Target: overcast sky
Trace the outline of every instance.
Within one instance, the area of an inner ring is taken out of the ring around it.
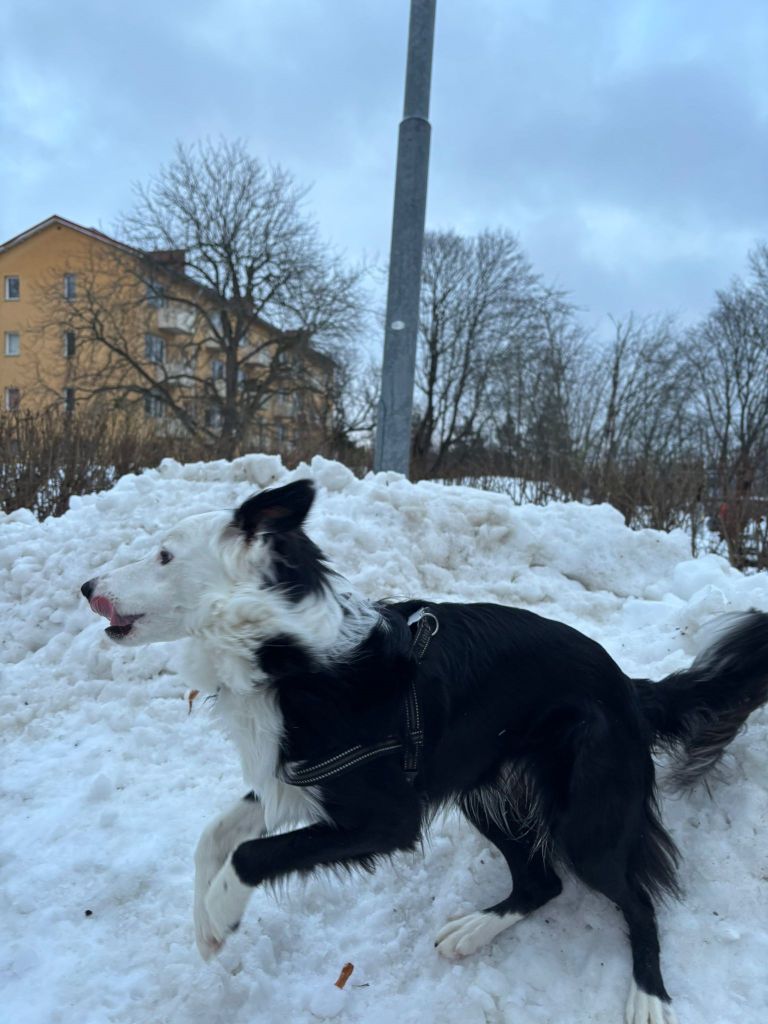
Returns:
[[[689,321],[708,309],[714,289],[745,272],[747,251],[756,239],[768,239],[768,2],[761,0],[438,0],[431,117],[433,127],[427,226],[470,232],[498,225],[514,230],[541,275],[565,289],[594,320],[606,313],[670,311]],[[256,156],[282,164],[312,188],[309,201],[324,232],[351,256],[387,260],[397,128],[401,114],[409,3],[405,0],[138,0],[119,4],[93,0],[5,0],[0,6],[0,241],[55,213],[109,231],[132,200],[131,183],[149,179],[172,154],[175,139],[190,142],[208,136],[242,137]]]

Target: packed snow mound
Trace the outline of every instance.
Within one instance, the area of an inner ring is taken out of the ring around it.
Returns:
[[[282,1019],[302,1024],[333,1003],[340,1020],[378,1024],[567,1021],[619,1023],[629,980],[629,955],[618,915],[601,898],[570,882],[562,897],[472,958],[452,966],[434,954],[433,938],[448,915],[492,904],[505,895],[509,882],[499,854],[453,816],[436,824],[423,856],[401,856],[369,878],[316,878],[289,886],[283,895],[257,892],[240,931],[213,966],[198,961],[191,926],[192,854],[200,829],[242,789],[235,756],[202,699],[188,703],[178,644],[123,649],[109,642],[79,593],[81,583],[101,570],[141,558],[181,516],[236,505],[262,487],[310,476],[319,489],[307,530],[338,569],[369,597],[487,600],[525,607],[567,622],[601,641],[629,674],[659,678],[691,662],[700,626],[722,611],[768,607],[766,574],[743,576],[716,555],[692,559],[686,535],[629,530],[610,506],[514,506],[508,496],[378,474],[358,479],[344,466],[318,457],[289,473],[275,456],[252,455],[234,461],[181,465],[168,459],[156,470],[122,478],[110,491],[73,499],[66,515],[40,523],[27,510],[0,517],[0,612],[2,616],[0,722],[4,738],[1,929],[0,998],[14,1024],[169,1021],[181,1024],[241,1024]],[[664,806],[665,819],[682,850],[685,903],[660,911],[663,964],[682,1024],[709,1021],[763,1024],[768,1006],[765,964],[768,953],[768,718],[762,710],[733,745],[725,780]],[[356,968],[342,1000],[325,994],[347,960]]]

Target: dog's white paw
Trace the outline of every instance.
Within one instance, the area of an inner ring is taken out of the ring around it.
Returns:
[[[195,853],[195,877],[193,913],[196,945],[203,959],[207,961],[213,957],[221,947],[221,943],[215,938],[205,905],[205,899],[211,884],[226,860],[226,853],[222,854],[215,848],[208,833],[204,833]]]
[[[205,905],[205,893],[195,893],[194,916],[195,939],[198,950],[204,961],[208,961],[218,953],[221,948],[222,944],[214,935],[212,926]]]
[[[244,913],[253,890],[250,886],[244,885],[237,876],[230,858],[219,871],[210,886],[204,900],[205,920],[203,924],[203,937],[205,949],[218,943],[208,956],[218,952],[226,939],[238,926]],[[202,948],[203,958],[208,958]]]
[[[446,958],[453,959],[470,955],[495,938],[498,934],[522,919],[525,915],[518,913],[499,914],[479,911],[448,921],[438,933],[435,944],[439,953]]]
[[[677,1024],[677,1018],[670,1005],[657,997],[640,990],[633,978],[625,1011],[625,1024]]]
[[[194,922],[196,944],[203,959],[208,960],[219,952],[222,943],[215,935],[205,904],[206,897],[213,881],[239,843],[257,837],[264,828],[264,816],[261,804],[251,796],[239,801],[208,824],[201,836],[195,851]]]

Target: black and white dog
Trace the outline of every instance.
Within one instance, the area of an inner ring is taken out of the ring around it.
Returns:
[[[633,978],[626,1014],[628,1024],[669,1024],[674,1018],[660,970],[654,902],[675,891],[676,848],[660,822],[654,794],[653,748],[664,747],[676,757],[679,781],[687,785],[713,766],[750,713],[768,699],[768,613],[738,615],[691,667],[658,683],[628,678],[601,646],[572,628],[523,610],[488,604],[369,603],[331,568],[301,528],[315,496],[311,482],[302,480],[255,495],[235,511],[200,514],[181,521],[146,559],[89,580],[82,589],[93,610],[109,618],[108,637],[124,645],[191,638],[199,689],[216,689],[252,792],[207,827],[197,847],[194,915],[197,943],[205,959],[215,953],[239,922],[255,885],[329,865],[373,869],[379,858],[416,847],[425,824],[438,808],[453,804],[504,855],[513,878],[512,893],[499,904],[448,922],[437,935],[437,949],[448,958],[470,954],[562,891],[558,869],[567,869],[618,905],[627,920],[633,959]]]

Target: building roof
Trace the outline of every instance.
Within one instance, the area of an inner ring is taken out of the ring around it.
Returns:
[[[0,254],[44,230],[52,226],[66,227],[86,236],[131,252],[139,252],[135,248],[109,236],[95,228],[88,228],[66,219],[58,215],[53,215],[8,240],[0,245]]]

